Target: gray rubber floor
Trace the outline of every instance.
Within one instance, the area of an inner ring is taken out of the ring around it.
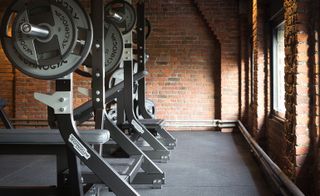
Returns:
[[[273,195],[270,188],[267,184],[263,175],[252,156],[243,138],[238,134],[214,132],[178,132],[174,134],[178,141],[178,146],[172,153],[170,163],[163,164],[159,164],[160,168],[166,173],[166,185],[161,189],[138,188],[137,191],[143,196],[228,196]],[[54,165],[55,161],[54,157],[44,156],[0,156],[0,186],[21,185],[42,185],[55,184],[56,179],[53,177],[55,170]],[[115,195],[106,191],[104,195]]]

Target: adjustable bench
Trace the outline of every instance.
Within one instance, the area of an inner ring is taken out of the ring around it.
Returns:
[[[59,145],[64,144],[64,142],[59,131],[60,130],[40,129],[18,129],[6,130],[0,129],[0,145],[5,144],[20,144],[33,145],[52,144]],[[96,145],[105,143],[109,140],[110,136],[109,131],[105,130],[95,130],[91,131],[80,131],[80,134],[87,143]]]

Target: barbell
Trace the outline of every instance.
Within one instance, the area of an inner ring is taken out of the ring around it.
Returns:
[[[25,74],[38,79],[50,80],[62,77],[74,71],[86,58],[90,51],[93,39],[93,31],[91,21],[89,17],[77,0],[18,0],[12,3],[6,10],[2,19],[0,35],[3,48],[8,58],[13,65],[15,67]]]

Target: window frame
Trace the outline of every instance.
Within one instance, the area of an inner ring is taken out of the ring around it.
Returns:
[[[284,119],[285,117],[285,110],[284,112],[278,111],[275,109],[275,75],[275,66],[277,46],[277,41],[276,37],[277,35],[276,33],[281,26],[284,25],[285,27],[284,12],[282,8],[279,12],[274,15],[271,19],[271,37],[270,41],[271,43],[270,62],[270,79],[271,87],[270,91],[271,95],[270,94],[271,104],[270,106],[271,110],[271,114],[280,119]],[[284,85],[284,91],[285,89],[285,82]],[[285,105],[285,101],[284,99],[284,103]]]

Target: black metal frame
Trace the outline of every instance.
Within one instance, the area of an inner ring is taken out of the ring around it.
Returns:
[[[167,162],[169,160],[170,152],[147,128],[138,120],[135,114],[134,110],[134,106],[133,87],[134,86],[133,79],[133,60],[125,60],[124,63],[124,88],[121,95],[117,98],[117,107],[118,111],[117,116],[118,114],[117,123],[124,128],[123,124],[127,124],[130,128],[134,130],[134,136],[130,138],[135,142],[140,138],[142,138],[149,144],[152,149],[143,150],[146,155],[150,158],[155,161],[163,162]]]
[[[92,98],[94,110],[95,118],[95,129],[103,129],[104,120],[105,102],[105,56],[104,52],[105,48],[104,43],[104,2],[101,0],[91,0],[91,10],[93,27],[94,35],[94,41],[92,51],[92,78],[93,76],[92,83]]]
[[[6,115],[4,111],[4,107],[6,106],[5,101],[0,99],[0,118],[6,129],[12,129],[14,128],[9,119]]]
[[[66,195],[64,196],[73,195],[80,195],[78,194],[74,194],[71,192],[77,190],[66,182],[62,173],[72,165],[68,165],[67,158],[67,153],[65,145],[58,144],[38,145],[16,144],[0,144],[0,155],[30,155],[34,154],[39,155],[55,155],[57,159],[57,186],[55,187],[50,186],[50,187],[7,187],[0,187],[0,195],[11,195],[15,196],[28,195]]]
[[[4,150],[3,153],[32,154],[54,154],[58,156],[58,182],[57,187],[37,188],[28,188],[18,189],[14,187],[9,188],[1,187],[0,192],[5,194],[20,195],[29,191],[33,195],[45,195],[49,194],[66,195],[83,195],[95,182],[104,184],[110,188],[115,194],[119,195],[134,196],[139,195],[128,182],[135,184],[149,184],[156,188],[160,188],[164,181],[164,174],[146,154],[141,150],[116,126],[106,117],[105,103],[107,103],[105,87],[104,31],[104,11],[103,0],[91,0],[92,19],[94,32],[94,40],[92,52],[93,77],[92,82],[92,109],[94,113],[96,129],[102,129],[106,127],[110,130],[111,136],[126,152],[129,156],[134,158],[135,160],[126,178],[121,177],[104,158],[91,146],[84,141],[80,135],[75,124],[74,119],[72,102],[73,86],[72,74],[60,79],[56,79],[56,93],[50,96],[48,95],[37,94],[36,98],[49,106],[49,123],[52,128],[58,128],[65,144],[55,145],[51,146],[40,144],[26,144],[20,145],[14,144],[11,150]],[[116,92],[112,97],[116,96],[125,107],[125,111],[127,118],[136,123],[137,132],[143,130],[142,136],[147,140],[151,140],[155,143],[159,141],[139,123],[134,115],[133,106],[132,88],[133,86],[132,59],[125,62],[125,75],[131,80],[126,80],[117,87],[119,88],[123,87],[122,93]],[[80,161],[92,171],[92,175],[83,175],[81,169]],[[165,155],[170,153],[160,142],[157,147],[162,149]],[[83,187],[82,177],[90,179],[94,182],[87,182],[87,186]],[[59,100],[60,104],[58,109],[55,101],[46,101],[48,100]],[[137,78],[143,78],[138,73]],[[131,89],[128,94],[125,89]],[[66,182],[64,176],[67,175],[67,184]],[[86,116],[80,115],[82,120]],[[127,47],[132,47],[132,44],[128,44]],[[90,108],[90,117],[92,112]],[[85,112],[89,111],[85,108]],[[130,93],[130,96],[125,96]],[[2,146],[7,144],[0,144]],[[64,172],[68,169],[67,173]]]
[[[162,137],[161,140],[164,145],[169,149],[173,149],[176,145],[177,141],[174,137],[159,124],[160,120],[154,120],[150,114],[148,113],[145,105],[146,99],[146,82],[145,78],[138,81],[138,106],[142,116],[145,119],[139,121],[146,126],[150,131],[154,131]],[[145,60],[145,44],[146,40],[145,29],[145,21],[146,23],[145,14],[145,6],[144,1],[140,1],[137,5],[137,40],[138,72],[146,71]],[[151,125],[149,128],[147,124]]]

